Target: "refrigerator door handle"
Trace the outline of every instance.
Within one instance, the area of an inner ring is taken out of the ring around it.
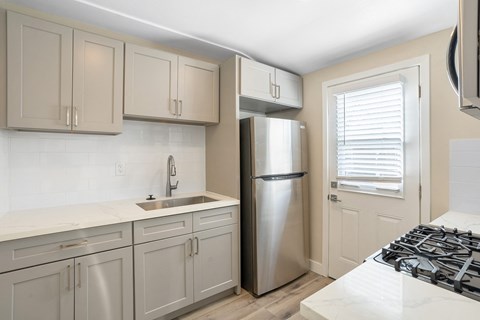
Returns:
[[[266,181],[287,180],[299,178],[301,178],[307,174],[307,172],[301,172],[297,173],[288,174],[276,175],[272,175],[264,176],[252,177],[252,179],[261,179],[265,181]]]

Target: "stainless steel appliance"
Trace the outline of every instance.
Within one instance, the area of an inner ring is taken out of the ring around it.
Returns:
[[[480,301],[480,235],[476,235],[469,231],[462,231],[429,225],[420,225],[382,249],[380,253],[374,257],[375,261],[394,267],[396,271],[403,272],[423,280]]]
[[[480,70],[479,57],[478,59],[479,49],[479,32],[480,28],[479,21],[479,0],[459,0],[459,16],[458,23],[452,34],[449,47],[447,54],[447,69],[451,84],[459,96],[459,100],[458,104],[460,110],[476,118],[480,119],[480,82],[479,78]],[[458,65],[458,74],[457,71],[457,66],[455,62],[455,50],[457,51]]]
[[[304,122],[260,117],[252,117],[240,121],[241,144],[241,211],[242,287],[256,295],[260,295],[279,287],[295,279],[308,271],[306,237],[306,205],[307,185],[306,181],[307,165],[305,126]]]

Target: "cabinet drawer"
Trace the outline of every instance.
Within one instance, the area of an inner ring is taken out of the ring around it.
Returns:
[[[134,221],[134,243],[137,244],[157,240],[185,234],[192,233],[192,216],[191,212],[186,214],[182,214],[139,221]]]
[[[126,246],[132,245],[132,234],[131,223],[122,223],[120,224],[110,225],[45,235],[15,240],[0,243],[0,272],[12,270],[40,264],[73,257]]]
[[[194,232],[228,225],[238,223],[238,206],[229,206],[231,207],[226,207],[208,210],[196,212],[193,215],[193,230]]]

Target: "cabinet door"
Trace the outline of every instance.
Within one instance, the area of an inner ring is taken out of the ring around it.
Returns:
[[[302,79],[300,76],[281,70],[277,69],[275,71],[275,82],[278,87],[277,95],[281,98],[275,100],[276,102],[281,104],[302,108],[302,96],[303,92]]]
[[[90,255],[75,259],[75,320],[133,320],[133,272],[132,247],[126,247],[128,248],[118,249]]]
[[[177,55],[161,51],[129,44],[126,44],[125,55],[125,98],[124,113],[126,116],[152,118],[176,118],[177,94]]]
[[[219,123],[219,66],[217,65],[183,57],[179,57],[178,74],[178,119],[206,123]]]
[[[73,80],[73,130],[88,132],[120,133],[122,129],[123,87],[123,42],[80,31],[74,30],[74,57]]]
[[[238,224],[227,226],[194,233],[194,249],[195,253],[194,258],[194,293],[195,301],[199,301],[203,299],[238,285],[239,273],[239,255]]]
[[[275,68],[270,66],[247,59],[241,57],[240,66],[240,95],[246,96],[273,102],[275,93],[273,85],[275,82]]]
[[[191,257],[192,251],[192,236],[190,234],[134,246],[135,264],[135,306],[136,320],[144,319],[147,320],[154,319],[189,305],[193,302],[193,258]]]
[[[7,57],[8,61],[7,72],[7,79],[8,83],[7,94],[8,117],[7,122],[8,127],[15,128],[70,130],[67,120],[72,103],[72,29],[49,22],[12,12],[7,12]]]
[[[0,319],[5,320],[36,320],[40,319],[57,320],[74,320],[74,260],[68,260],[57,262],[6,273],[0,275]]]

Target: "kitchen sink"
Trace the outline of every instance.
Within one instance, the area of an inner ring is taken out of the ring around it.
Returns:
[[[137,205],[146,211],[155,210],[164,208],[168,208],[198,204],[212,202],[217,200],[209,197],[203,196],[194,196],[196,197],[176,198],[154,201],[147,202],[137,203]]]

